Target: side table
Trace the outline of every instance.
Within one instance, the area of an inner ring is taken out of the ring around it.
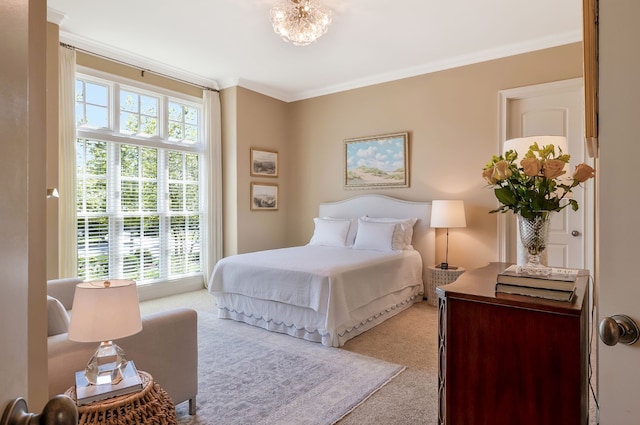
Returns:
[[[465,268],[461,267],[457,267],[456,269],[442,269],[435,266],[428,266],[428,274],[429,278],[427,291],[425,293],[427,301],[430,305],[436,306],[438,298],[436,294],[436,287],[453,283],[461,274],[465,272]]]
[[[438,341],[439,365],[438,369],[439,417],[437,424],[444,425],[514,424],[523,425],[557,424],[568,425],[589,425],[589,352],[590,336],[589,271],[579,270],[573,301],[563,302],[525,296],[495,293],[495,277],[510,264],[492,262],[487,266],[468,271],[455,282],[437,289],[439,297],[438,312]]]
[[[177,425],[175,407],[169,395],[155,382],[150,374],[142,371],[138,371],[143,383],[143,389],[137,392],[123,395],[104,400],[98,401],[78,407],[79,425],[95,425],[99,424],[110,425],[126,424],[139,425]],[[75,402],[76,398],[75,385],[64,393]]]

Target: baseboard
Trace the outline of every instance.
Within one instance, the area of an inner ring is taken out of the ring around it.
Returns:
[[[202,276],[195,276],[186,278],[164,282],[140,285],[138,287],[138,293],[139,301],[147,301],[159,298],[170,296],[202,289],[205,287]]]

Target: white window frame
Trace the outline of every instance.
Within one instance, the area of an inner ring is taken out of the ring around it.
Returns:
[[[162,88],[131,80],[89,68],[78,66],[75,78],[109,86],[108,112],[108,128],[76,127],[76,139],[98,140],[138,146],[156,148],[165,150],[164,157],[168,156],[168,150],[199,154],[199,186],[203,187],[202,183],[206,173],[204,168],[207,163],[205,145],[204,113],[202,99]],[[119,132],[120,126],[120,110],[119,89],[129,90],[139,94],[160,98],[158,105],[159,131],[157,136],[144,136],[123,134]],[[187,141],[174,142],[168,139],[168,104],[169,100],[198,109],[198,139],[195,143]],[[173,280],[162,289],[168,294],[173,293],[173,289],[166,287],[172,285],[188,285],[192,288],[202,288],[204,273],[200,271],[191,276],[187,276]],[[206,211],[206,204],[204,191],[200,191],[199,198],[200,231],[202,236],[207,230]],[[205,250],[204,237],[201,236],[200,259],[201,266],[206,265],[202,258],[206,254]],[[162,295],[162,290],[155,290],[164,279],[150,281],[157,295]],[[159,202],[167,197],[167,193],[158,193]],[[166,207],[161,204],[156,213],[163,214],[162,209]],[[168,176],[159,176],[157,181],[166,180]],[[105,214],[111,214],[108,210]],[[183,214],[189,215],[187,211]]]
[[[84,67],[79,67],[76,71],[76,79],[85,79],[100,84],[109,85],[109,129],[99,128],[81,127],[76,130],[78,138],[97,139],[114,142],[132,144],[131,140],[141,146],[160,147],[160,143],[164,148],[199,153],[205,153],[204,131],[202,125],[203,120],[202,109],[202,99],[151,85],[126,79],[121,77]],[[169,99],[200,109],[199,120],[201,125],[197,143],[175,142],[170,141],[168,137],[168,122],[165,120],[160,128],[159,135],[150,137],[134,135],[125,135],[119,132],[120,125],[119,102],[119,88],[155,97],[159,95],[166,97],[159,103],[159,116],[163,115],[167,109]]]

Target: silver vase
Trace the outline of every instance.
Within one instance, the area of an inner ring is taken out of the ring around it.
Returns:
[[[531,218],[525,218],[518,214],[517,220],[521,241],[528,254],[528,262],[524,265],[518,267],[516,272],[520,273],[545,276],[551,274],[551,268],[544,265],[540,262],[540,256],[547,246],[550,217],[550,212],[546,211],[537,213]]]

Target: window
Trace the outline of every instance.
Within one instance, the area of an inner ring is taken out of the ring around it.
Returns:
[[[108,95],[109,89],[108,85],[90,81],[76,80],[76,125],[94,129],[101,128],[109,128],[108,112]]]
[[[77,230],[78,276],[86,280],[114,278],[132,279],[142,284],[190,276],[202,273],[201,242],[203,207],[201,188],[203,155],[201,136],[201,105],[192,100],[165,93],[155,93],[145,89],[79,74],[76,81],[76,104]]]
[[[120,90],[120,133],[125,134],[147,136],[158,136],[158,111],[159,99],[154,97],[144,95],[124,90]]]

